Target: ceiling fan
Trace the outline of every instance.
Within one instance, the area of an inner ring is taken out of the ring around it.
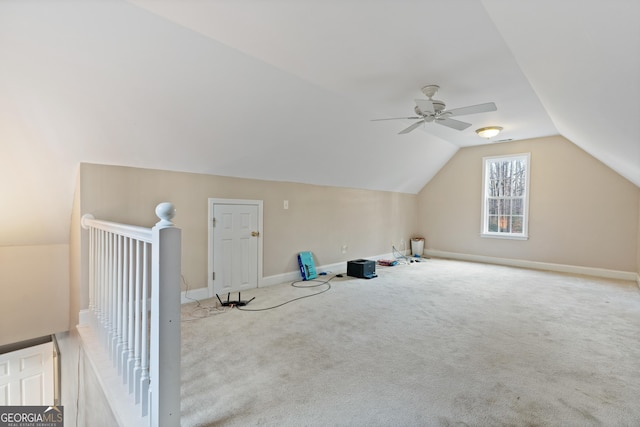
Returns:
[[[429,98],[427,100],[419,99],[415,100],[416,105],[414,109],[417,116],[411,117],[406,117],[375,119],[371,121],[394,120],[419,120],[407,128],[399,132],[399,134],[405,134],[411,132],[422,124],[433,122],[454,129],[461,131],[472,125],[449,117],[495,111],[497,110],[496,104],[492,102],[447,110],[444,102],[439,100],[432,99],[439,89],[439,85],[427,85],[420,90]]]

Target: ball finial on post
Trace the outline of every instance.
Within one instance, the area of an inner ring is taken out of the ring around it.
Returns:
[[[155,226],[162,227],[169,227],[175,225],[170,221],[175,215],[175,211],[176,211],[175,207],[172,203],[168,202],[163,202],[158,204],[155,210],[156,216],[161,219]]]

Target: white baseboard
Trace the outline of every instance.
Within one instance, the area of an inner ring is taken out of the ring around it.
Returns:
[[[636,282],[639,288],[640,288],[640,274],[639,272],[636,276]]]
[[[438,258],[454,259],[459,260],[501,265],[559,272],[586,275],[614,279],[627,280],[631,281],[640,280],[640,276],[636,273],[598,268],[568,265],[533,261],[476,255],[449,252],[429,249],[424,251],[425,255]]]
[[[300,270],[275,275],[263,277],[258,287],[265,287],[290,282],[302,280]],[[320,266],[316,266],[317,273],[325,272],[329,275],[330,274],[346,273],[346,261],[337,263]]]
[[[301,276],[300,271],[298,270],[272,276],[263,277],[258,287],[263,287],[275,285],[283,283],[297,281],[301,280]],[[329,276],[336,274],[346,274],[347,265],[347,261],[344,261],[336,263],[316,266],[316,271],[319,273],[325,272]],[[395,259],[394,254],[390,253],[385,254],[368,256],[369,257],[353,258],[354,259],[360,259],[362,258],[376,261],[380,259]],[[401,251],[405,253],[407,251]],[[323,276],[319,276],[321,279]]]
[[[258,287],[265,287],[272,286],[280,284],[287,282],[291,282],[301,280],[300,271],[289,272],[270,276],[266,276],[261,279]]]
[[[259,279],[258,287],[266,287],[301,280],[300,270],[296,270],[280,274],[269,276],[265,276]],[[202,300],[215,296],[209,294],[209,288],[203,288],[191,289],[186,292],[182,292],[181,297],[181,304],[192,302],[195,300]],[[328,275],[342,273],[346,273],[346,269],[347,261],[335,263],[315,267],[318,273],[324,272]],[[393,254],[386,254],[365,258],[373,260],[393,258]]]
[[[209,295],[209,290],[207,286],[203,288],[189,289],[190,290],[181,292],[181,304],[184,304],[194,302],[194,300],[203,300],[212,297],[212,295]]]
[[[78,324],[78,326],[85,326],[89,325],[90,319],[90,310],[88,309],[83,309],[79,311]]]

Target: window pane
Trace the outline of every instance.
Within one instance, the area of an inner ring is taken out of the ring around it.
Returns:
[[[489,215],[497,215],[498,213],[498,199],[489,199],[488,204],[488,211]]]
[[[522,195],[522,180],[515,176],[513,186],[513,190],[511,196],[517,197]]]
[[[523,233],[523,217],[521,216],[513,216],[512,219],[511,232],[514,233]]]
[[[514,175],[514,190],[512,194],[514,196],[523,196],[526,188],[525,184],[526,176],[526,162],[523,160],[516,160],[514,165],[516,172]]]
[[[498,232],[498,217],[493,215],[494,216],[489,216],[488,221],[488,231],[491,232]]]
[[[499,195],[498,188],[498,184],[497,180],[493,179],[489,181],[488,196],[491,197],[496,197]]]
[[[498,221],[499,231],[502,232],[509,232],[510,229],[509,218],[508,216],[500,216]]]
[[[512,200],[512,214],[515,215],[523,215],[523,200],[519,198]]]
[[[511,200],[507,199],[502,199],[500,200],[499,201],[499,214],[507,215],[511,213]]]

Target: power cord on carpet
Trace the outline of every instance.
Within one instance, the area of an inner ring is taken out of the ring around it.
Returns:
[[[191,322],[203,319],[209,317],[214,314],[218,314],[223,313],[231,309],[227,307],[218,307],[217,303],[213,306],[204,306],[199,299],[189,297],[188,294],[189,289],[189,285],[185,278],[181,275],[182,281],[185,287],[185,291],[184,298],[196,303],[196,305],[189,314],[192,317],[188,318],[182,318],[181,321],[184,322]],[[197,313],[203,312],[204,310],[204,314],[197,314]]]
[[[339,276],[337,275],[323,281],[319,280],[295,281],[291,283],[291,287],[302,288],[313,288],[322,286],[327,284],[327,288],[316,293],[299,297],[289,300],[277,305],[263,308],[252,309],[243,307],[235,306],[235,308],[241,311],[265,311],[277,308],[289,303],[306,298],[312,297],[326,292],[331,289],[330,281]],[[303,286],[297,284],[299,283],[308,283],[310,282],[314,282],[318,284]]]
[[[397,250],[395,246],[392,246],[392,249],[394,257],[397,260],[401,260],[408,264],[412,262],[412,260],[407,256],[403,254],[398,250]]]
[[[180,319],[183,322],[191,322],[203,319],[209,317],[214,314],[218,314],[223,313],[235,308],[241,311],[265,311],[277,308],[289,303],[306,298],[312,297],[324,293],[331,289],[330,281],[337,277],[343,277],[343,274],[337,274],[326,280],[321,280],[293,281],[290,285],[297,288],[313,288],[326,285],[328,288],[315,293],[295,298],[273,306],[262,308],[253,309],[249,308],[242,308],[236,305],[224,306],[219,307],[217,303],[213,306],[204,306],[199,299],[193,298],[188,296],[189,286],[184,276],[181,276],[185,289],[185,298],[196,303],[196,305],[189,314],[192,317]],[[312,282],[316,283],[312,285],[298,285],[301,283],[308,283]],[[204,314],[196,314],[204,311]]]

